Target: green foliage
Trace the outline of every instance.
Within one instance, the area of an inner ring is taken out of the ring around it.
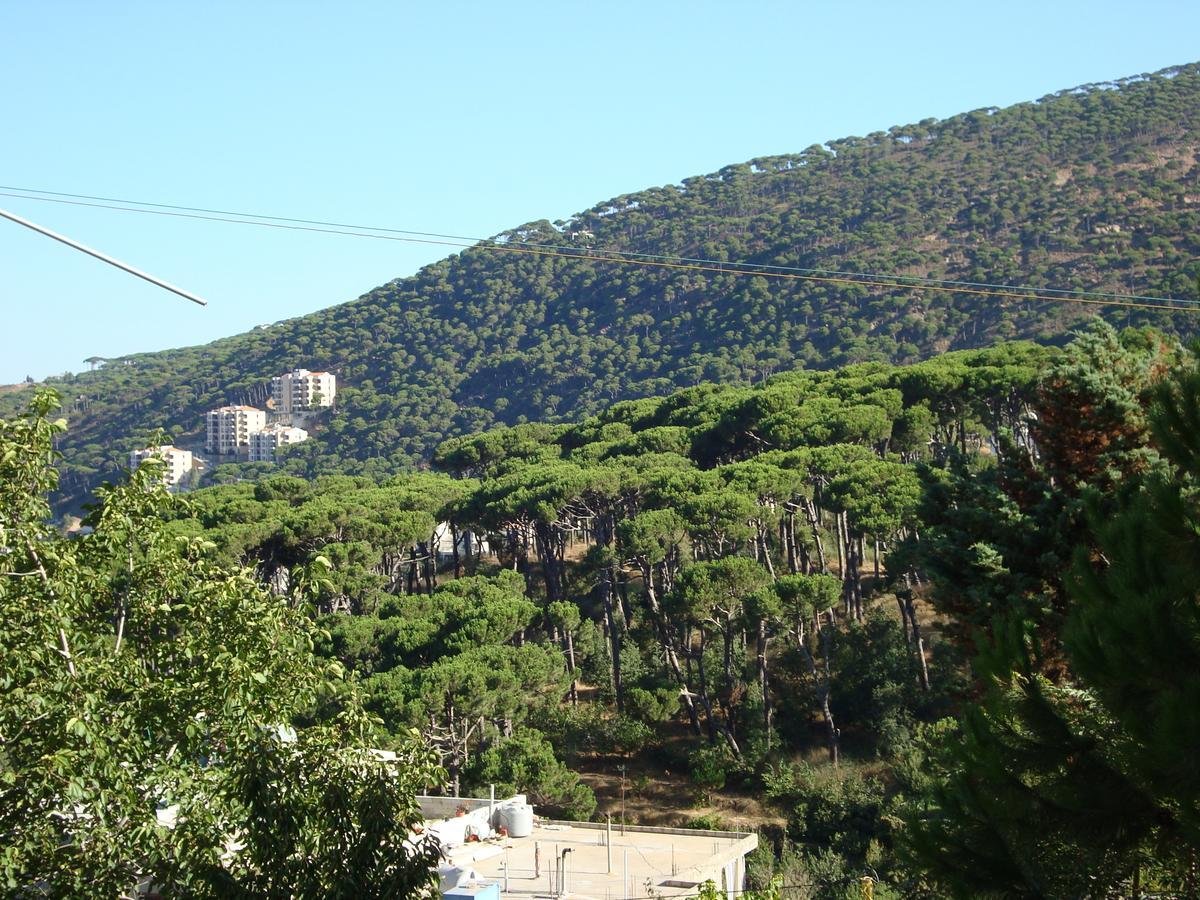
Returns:
[[[306,483],[286,474],[196,492],[167,526],[182,542],[206,541],[227,562],[254,564],[258,580],[298,607],[315,601],[324,632],[312,635],[318,653],[353,671],[388,744],[403,748],[417,728],[461,791],[495,781],[577,816],[594,808],[567,763],[610,769],[627,759],[688,772],[701,795],[762,789],[789,821],[777,865],[805,896],[844,897],[865,873],[916,894],[947,883],[966,894],[995,890],[1079,893],[1081,873],[1107,865],[1118,881],[1159,845],[1189,834],[1193,813],[1192,686],[1184,675],[1164,690],[1170,671],[1191,671],[1194,498],[1200,389],[1157,390],[1154,382],[1180,359],[1176,345],[1158,334],[1097,326],[1059,352],[1020,343],[952,353],[908,367],[868,361],[832,371],[777,372],[757,386],[701,385],[604,409],[571,425],[526,423],[451,439],[436,454],[437,465],[456,475],[322,476]],[[492,551],[438,556],[435,543],[445,521],[459,533],[486,534]],[[1168,886],[1179,856],[1158,850],[1154,884]],[[909,819],[907,869],[893,853],[900,813]],[[1039,810],[1050,838],[1026,828],[1029,808]],[[327,719],[339,706],[327,697],[311,716]],[[795,763],[828,752],[828,769]],[[971,672],[964,653],[983,647]],[[887,551],[874,574],[874,549]]]
[[[730,775],[738,770],[739,766],[725,745],[721,744],[699,746],[689,754],[689,768],[692,780],[701,790],[703,798],[714,792],[719,792],[725,787]]]
[[[1195,743],[1200,732],[1194,664],[1200,656],[1197,592],[1200,570],[1196,525],[1200,511],[1193,423],[1200,407],[1200,377],[1194,364],[1177,370],[1157,388],[1148,422],[1156,444],[1164,449],[1167,465],[1143,471],[1122,465],[1140,449],[1136,443],[1110,458],[1112,464],[1080,470],[1107,487],[1115,469],[1127,472],[1115,491],[1083,485],[1090,543],[1078,545],[1066,591],[1071,599],[1062,640],[1067,676],[1045,667],[1021,620],[1013,615],[998,621],[976,668],[988,693],[964,712],[961,737],[931,753],[929,799],[909,812],[908,853],[914,861],[957,896],[1071,896],[1118,890],[1137,877],[1148,890],[1190,891],[1192,861],[1200,843]],[[1122,421],[1136,417],[1140,410],[1122,403]],[[1069,481],[1062,490],[1081,490]]]
[[[213,561],[210,542],[173,536],[159,518],[173,500],[161,487],[156,463],[140,467],[127,484],[105,489],[89,521],[94,531],[76,539],[61,539],[47,528],[47,493],[54,485],[52,442],[63,426],[47,418],[57,399],[41,392],[26,417],[0,421],[0,664],[0,871],[6,893],[66,896],[129,896],[145,878],[163,893],[176,896],[365,897],[412,895],[430,885],[437,848],[408,842],[409,828],[421,818],[414,797],[416,786],[439,781],[440,772],[410,733],[396,741],[396,758],[387,761],[370,751],[376,728],[340,666],[313,658],[314,627],[300,611],[257,585],[249,572]],[[311,712],[320,703],[328,712],[314,721]]]
[[[943,463],[918,467],[924,490],[916,511],[924,525],[919,541],[912,537],[891,556],[888,568],[924,570],[933,580],[932,603],[952,620],[962,644],[973,647],[977,633],[989,631],[995,617],[1016,618],[1036,639],[1035,652],[1050,664],[1060,652],[1059,641],[1070,602],[1062,579],[1076,545],[1089,539],[1081,496],[1090,488],[1110,496],[1117,485],[1156,464],[1154,451],[1146,445],[1145,406],[1154,381],[1178,359],[1178,347],[1161,336],[1132,331],[1119,335],[1101,322],[1078,334],[1046,371],[1040,384],[1023,390],[1022,404],[1031,412],[1026,423],[1000,429],[995,447],[1001,457],[994,466],[980,467],[978,460],[958,452]]]
[[[689,818],[682,827],[698,830],[723,831],[731,830],[730,826],[718,815],[714,813],[711,813]]]
[[[1194,367],[1159,388],[1150,426],[1171,467],[1167,472],[1148,475],[1140,490],[1121,499],[1118,515],[1109,517],[1098,503],[1092,511],[1103,562],[1099,565],[1083,550],[1076,554],[1070,587],[1077,600],[1064,641],[1077,676],[1091,688],[1133,747],[1127,763],[1139,783],[1149,786],[1157,801],[1171,809],[1190,846],[1200,846],[1200,763],[1184,748],[1197,746],[1200,736],[1200,669],[1200,580],[1200,460],[1194,428],[1200,409],[1200,373]]]
[[[820,772],[803,763],[778,768],[767,782],[767,796],[788,814],[788,839],[812,852],[828,852],[855,866],[879,863],[880,842],[890,842],[889,829],[885,819],[890,803],[884,784],[877,778],[854,771],[827,770]]]
[[[576,707],[545,708],[538,713],[535,724],[552,744],[557,752],[564,755],[576,755],[584,752],[608,755],[628,755],[644,749],[651,740],[652,732],[644,723],[625,715],[606,715],[599,707],[589,705]]]
[[[634,686],[626,693],[625,702],[627,710],[634,719],[651,724],[663,722],[674,717],[679,710],[679,700],[677,691],[664,687],[652,691]]]
[[[596,800],[590,788],[580,782],[579,778],[556,759],[552,746],[538,730],[527,727],[514,736],[497,741],[475,757],[465,771],[466,782],[481,795],[493,784],[500,794],[526,793],[533,804],[546,810],[547,814],[569,819],[587,820],[595,810]]]
[[[863,623],[850,623],[844,633],[838,636],[833,661],[838,690],[836,708],[842,718],[856,729],[861,729],[868,742],[876,745],[881,755],[889,755],[908,740],[909,732],[922,701],[914,657],[895,618],[880,608],[874,608]]]
[[[823,574],[845,555],[919,525],[912,463],[888,451],[892,423],[911,408],[927,409],[928,440],[959,448],[1020,420],[1048,355],[1025,345],[959,353],[914,367],[856,366],[830,373],[794,372],[753,388],[702,387],[614,408],[570,427],[518,426],[448,441],[437,456],[439,465],[475,480],[415,473],[376,483],[360,477],[324,476],[306,485],[287,475],[195,493],[195,518],[172,523],[181,533],[204,534],[236,558],[256,561],[265,580],[286,566],[293,581],[319,583],[326,630],[318,649],[361,675],[368,706],[395,740],[414,727],[423,731],[460,787],[479,754],[534,727],[564,760],[661,752],[691,758],[698,788],[748,784],[779,755],[811,745],[813,719],[821,716],[831,751],[844,728],[854,752],[874,751],[888,760],[908,752],[908,733],[926,710],[911,639],[886,617],[871,616],[858,625],[862,580],[848,565],[839,576]],[[433,523],[447,518],[461,530],[487,533],[497,556],[435,566],[428,559]],[[692,736],[682,747],[664,739],[685,717]],[[582,533],[590,545],[577,563],[566,550]],[[768,443],[786,433],[789,449],[771,449]],[[655,443],[640,443],[637,435],[657,429]]]

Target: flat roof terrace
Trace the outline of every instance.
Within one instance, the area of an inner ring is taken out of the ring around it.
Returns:
[[[566,897],[578,900],[620,900],[651,895],[668,897],[694,894],[707,879],[733,898],[745,885],[745,856],[758,846],[757,835],[752,833],[612,825],[574,822],[538,821],[529,837],[499,839],[461,844],[446,851],[447,859],[456,867],[476,871],[481,882],[498,883],[503,898],[543,898]]]

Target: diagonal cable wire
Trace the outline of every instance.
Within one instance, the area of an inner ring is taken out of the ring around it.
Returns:
[[[275,216],[264,216],[220,210],[43,191],[37,192],[55,196],[34,196],[0,185],[0,196],[128,212],[282,229],[481,250],[647,267],[892,289],[927,290],[951,293],[1046,302],[1065,302],[1177,312],[1200,312],[1200,301],[1136,295],[931,279],[914,276],[846,272],[634,253],[628,251],[585,248],[501,239],[478,239],[465,236]],[[121,205],[131,203],[151,209]]]

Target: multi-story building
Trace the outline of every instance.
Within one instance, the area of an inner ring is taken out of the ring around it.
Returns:
[[[336,376],[329,372],[315,372],[302,368],[296,368],[292,372],[272,378],[272,398],[275,412],[285,414],[307,411],[331,406],[336,395]]]
[[[136,449],[130,453],[129,462],[130,469],[136,469],[143,460],[150,458],[161,458],[165,464],[162,476],[163,483],[170,491],[179,491],[187,488],[194,465],[193,453],[170,445],[162,445]]]
[[[249,461],[276,462],[279,448],[305,441],[308,437],[308,432],[301,428],[276,424],[257,431],[251,432],[249,436]]]
[[[264,411],[244,405],[242,406],[228,406],[207,412],[207,430],[206,449],[210,452],[222,455],[229,455],[237,453],[249,447],[251,433],[262,430],[266,425],[266,415]]]

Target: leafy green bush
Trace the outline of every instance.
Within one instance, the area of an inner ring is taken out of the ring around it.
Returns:
[[[707,798],[712,792],[722,790],[731,771],[738,765],[725,745],[712,744],[699,747],[689,754],[689,767],[692,781],[701,791],[702,798]]]
[[[587,820],[595,810],[596,798],[591,789],[580,781],[579,777],[556,758],[553,748],[541,732],[533,728],[524,728],[509,738],[498,741],[474,757],[463,773],[468,789],[481,794],[492,784],[502,794],[525,793],[532,803],[549,815],[576,820]]]
[[[599,706],[586,704],[579,706],[546,707],[535,715],[534,724],[543,731],[547,738],[559,753],[570,754],[585,752],[604,754],[629,754],[644,748],[653,736],[650,727],[628,715],[608,714]]]
[[[648,723],[657,723],[666,721],[678,714],[679,708],[678,689],[659,688],[652,691],[638,686],[627,690],[625,697],[625,706],[628,715],[637,720]]]

